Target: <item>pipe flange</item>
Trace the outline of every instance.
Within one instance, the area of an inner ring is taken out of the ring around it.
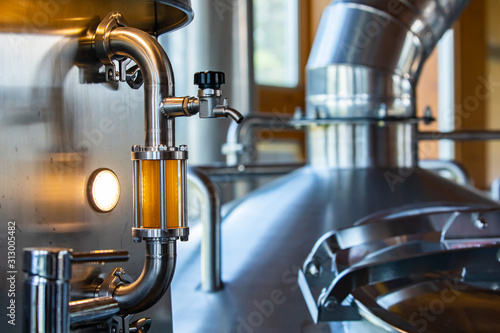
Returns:
[[[131,156],[132,160],[188,160],[188,151],[182,151],[176,150],[174,151],[150,151],[132,152]]]
[[[111,52],[109,38],[110,33],[117,27],[127,27],[128,24],[120,12],[110,12],[99,24],[93,37],[92,44],[96,55],[105,67],[106,81],[115,81],[115,67],[113,63],[114,54]]]
[[[96,291],[95,297],[112,297],[118,285],[125,283],[125,284],[129,284],[133,282],[133,279],[126,273],[124,269],[120,267],[116,267],[110,272],[104,280]]]
[[[154,238],[173,238],[177,239],[186,240],[189,235],[189,227],[185,227],[168,229],[163,229],[141,228],[135,228],[135,226],[132,230],[132,235],[135,242],[139,242],[143,239]]]
[[[187,146],[183,145],[179,147],[169,147],[162,145],[158,147],[150,148],[151,147],[145,148],[136,145],[132,147],[131,160],[188,160],[188,151]]]

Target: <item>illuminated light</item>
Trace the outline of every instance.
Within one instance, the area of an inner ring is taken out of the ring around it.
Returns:
[[[114,209],[118,202],[120,197],[120,186],[118,178],[114,172],[108,169],[103,168],[95,170],[89,178],[87,191],[88,199],[93,208],[99,212],[106,213],[104,212],[109,212]]]

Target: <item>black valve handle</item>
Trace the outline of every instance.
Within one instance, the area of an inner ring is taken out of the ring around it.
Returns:
[[[225,75],[223,72],[213,71],[206,71],[202,72],[198,72],[194,74],[194,84],[199,86],[199,89],[220,89],[221,85],[225,83]]]

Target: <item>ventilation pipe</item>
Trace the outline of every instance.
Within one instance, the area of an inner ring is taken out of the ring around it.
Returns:
[[[325,126],[309,127],[309,159],[312,164],[321,164],[336,168],[383,167],[414,167],[417,161],[416,146],[416,102],[415,90],[423,65],[440,38],[460,15],[470,0],[386,0],[382,1],[368,0],[332,1],[324,11],[307,65],[307,109],[306,120]]]

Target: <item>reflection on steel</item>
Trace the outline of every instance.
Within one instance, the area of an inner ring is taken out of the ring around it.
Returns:
[[[308,162],[314,166],[340,169],[377,167],[394,168],[411,168],[416,166],[418,158],[418,150],[415,146],[416,130],[416,123],[392,121],[384,123],[374,122],[354,122],[341,122],[318,126],[310,126],[306,129],[307,133],[307,150]]]
[[[279,176],[287,174],[304,166],[304,163],[292,163],[288,164],[249,164],[227,165],[222,164],[218,165],[199,165],[195,168],[201,170],[209,176],[212,181],[217,182],[231,182],[236,180],[256,177]]]
[[[232,123],[229,127],[227,134],[226,142],[223,146],[222,151],[226,156],[226,163],[231,166],[239,163],[238,155],[246,151],[251,150],[252,140],[254,139],[250,135],[254,129],[267,129],[273,131],[281,131],[285,129],[290,130],[298,130],[294,126],[290,124],[291,116],[284,114],[251,114],[246,116],[239,126],[236,124]]]
[[[437,160],[419,160],[419,167],[429,170],[438,171],[436,172],[443,171],[447,171],[451,173],[454,179],[458,184],[463,185],[473,185],[472,180],[468,172],[465,168],[461,163],[455,161]]]
[[[33,0],[2,0],[0,7],[0,32],[16,32],[37,34],[51,34],[72,35],[76,37],[86,30],[91,23],[98,17],[103,18],[111,11],[120,11],[128,18],[131,26],[145,31],[151,34],[159,34],[180,28],[190,23],[194,16],[190,0],[143,0],[139,1],[133,0],[122,0],[118,2],[107,2],[88,0],[84,2],[76,0],[60,0],[52,2],[41,2]]]
[[[466,131],[444,132],[418,132],[417,137],[418,140],[442,140],[465,141],[475,141],[496,140],[500,140],[500,131],[488,130],[479,130],[477,131]]]
[[[254,302],[267,303],[276,288],[280,290],[286,302],[274,305],[275,315],[265,319],[258,331],[271,332],[277,327],[286,332],[293,332],[298,327],[305,327],[312,332],[320,332],[328,328],[333,332],[373,332],[374,328],[365,321],[353,323],[336,323],[314,326],[303,297],[297,288],[297,268],[301,266],[319,237],[329,231],[352,227],[355,222],[371,214],[386,210],[392,210],[391,216],[397,216],[397,210],[410,204],[415,205],[414,210],[432,207],[434,212],[440,207],[453,207],[453,211],[442,212],[452,214],[455,210],[476,207],[498,209],[499,205],[479,193],[450,181],[424,169],[386,169],[382,168],[334,169],[305,166],[251,193],[237,204],[223,218],[222,229],[223,243],[222,250],[224,289],[205,298],[201,298],[199,291],[200,279],[173,281],[172,291],[175,331],[196,332],[202,327],[206,332],[237,331],[241,323],[236,318],[245,320],[257,310]],[[177,274],[182,275],[198,271],[201,258],[196,258],[178,264]],[[423,226],[415,225],[419,220],[415,216],[411,228],[425,228],[433,225],[423,220]],[[203,312],[204,316],[195,324],[189,319]],[[270,253],[280,253],[278,259]],[[358,325],[366,325],[366,329],[359,328]],[[277,313],[287,313],[285,318]],[[280,233],[270,232],[279,229]],[[394,238],[403,240],[404,236]],[[439,241],[439,236],[432,236]],[[196,309],[191,305],[197,303]]]
[[[202,236],[201,245],[201,287],[203,291],[212,292],[222,289],[221,272],[221,205],[217,186],[212,182],[203,168],[195,167],[188,168],[188,175],[187,180],[190,185],[192,185],[200,201],[201,209]]]
[[[85,262],[113,262],[126,261],[129,259],[129,255],[128,251],[104,250],[97,250],[90,252],[83,253],[73,252],[72,255],[72,262],[76,263]]]
[[[27,274],[25,285],[24,301],[26,305],[26,310],[23,314],[25,321],[24,332],[57,333],[68,333],[71,326],[98,324],[110,318],[119,312],[118,302],[111,297],[86,299],[69,302],[70,291],[71,287],[70,282],[72,275],[72,263],[116,261],[127,260],[129,255],[124,251],[114,251],[110,250],[102,251],[102,255],[96,252],[84,253],[72,253],[72,249],[54,248],[25,248],[24,253],[24,270]]]
[[[71,268],[71,249],[55,248],[26,248],[24,251],[24,271],[27,275],[24,284],[24,291],[23,300],[26,308],[23,314],[24,318],[24,332],[55,333],[68,333],[70,326],[70,316],[68,308],[70,288]]]
[[[111,297],[101,297],[103,298],[84,299],[86,300],[73,301],[69,303],[70,322],[72,327],[78,326],[78,324],[89,325],[98,323],[106,320],[117,314],[119,310],[118,302]]]
[[[140,276],[135,282],[128,284],[124,284],[120,278],[112,279],[111,285],[105,285],[106,281],[101,286],[98,295],[99,297],[108,296],[112,296],[117,301],[120,308],[120,313],[137,313],[148,309],[159,301],[169,287],[174,274],[176,259],[176,239],[171,239],[154,238],[146,240],[146,254],[144,267]],[[119,278],[120,274],[115,271],[114,276]]]

